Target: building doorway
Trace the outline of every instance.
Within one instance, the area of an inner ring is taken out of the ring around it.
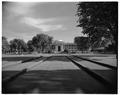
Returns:
[[[61,51],[61,46],[58,46],[58,51]]]

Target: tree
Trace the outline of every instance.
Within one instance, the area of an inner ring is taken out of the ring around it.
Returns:
[[[2,51],[5,52],[10,50],[10,46],[8,42],[6,37],[3,36],[2,39]]]
[[[53,38],[45,34],[38,34],[32,38],[33,45],[38,49],[39,49],[43,52],[46,48],[50,48],[50,46],[52,42],[52,40]]]
[[[29,52],[33,52],[35,49],[34,45],[33,44],[32,40],[30,40],[27,42],[28,50]]]
[[[118,38],[118,34],[117,36],[118,32],[118,3],[116,2],[81,2],[83,3],[78,3],[77,16],[79,17],[78,22],[78,27],[82,27],[83,29],[83,33],[88,35],[91,45],[91,46],[95,44],[101,43],[103,36],[106,39],[110,40],[111,42],[115,47],[114,47],[116,52],[117,52]]]
[[[27,44],[21,39],[14,39],[10,41],[11,52],[12,51],[16,52],[17,51],[19,53],[23,51],[26,52],[27,50]]]
[[[78,50],[84,51],[88,49],[89,47],[89,42],[88,37],[82,37],[84,36],[78,37],[80,36],[74,38],[74,43],[78,44],[77,45]]]

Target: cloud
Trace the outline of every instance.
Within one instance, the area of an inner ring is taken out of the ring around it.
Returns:
[[[13,2],[9,4],[10,5],[5,7],[8,7],[11,12],[15,15],[17,16],[18,15],[26,15],[31,12],[32,12],[32,7],[36,5],[36,3],[32,3],[28,2],[30,3],[26,2],[28,3],[22,2]]]
[[[21,22],[33,27],[37,28],[44,32],[47,32],[57,30],[63,30],[63,28],[64,30],[63,25],[59,24],[53,24],[53,22],[56,23],[54,22],[58,20],[55,18],[49,18],[45,19],[37,18],[27,17],[25,17],[21,19]]]
[[[40,29],[45,32],[57,30],[62,29],[62,25],[39,25],[35,26],[35,27]]]

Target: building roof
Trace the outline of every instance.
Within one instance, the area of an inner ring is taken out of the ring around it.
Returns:
[[[54,40],[52,44],[56,45],[60,44],[64,44],[64,42],[62,41],[55,40],[55,42]]]
[[[66,43],[62,41],[55,40],[55,42],[54,40],[52,44],[55,45],[77,45],[74,43]]]

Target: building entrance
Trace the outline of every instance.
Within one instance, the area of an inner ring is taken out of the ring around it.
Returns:
[[[58,46],[58,51],[61,51],[61,46]]]

